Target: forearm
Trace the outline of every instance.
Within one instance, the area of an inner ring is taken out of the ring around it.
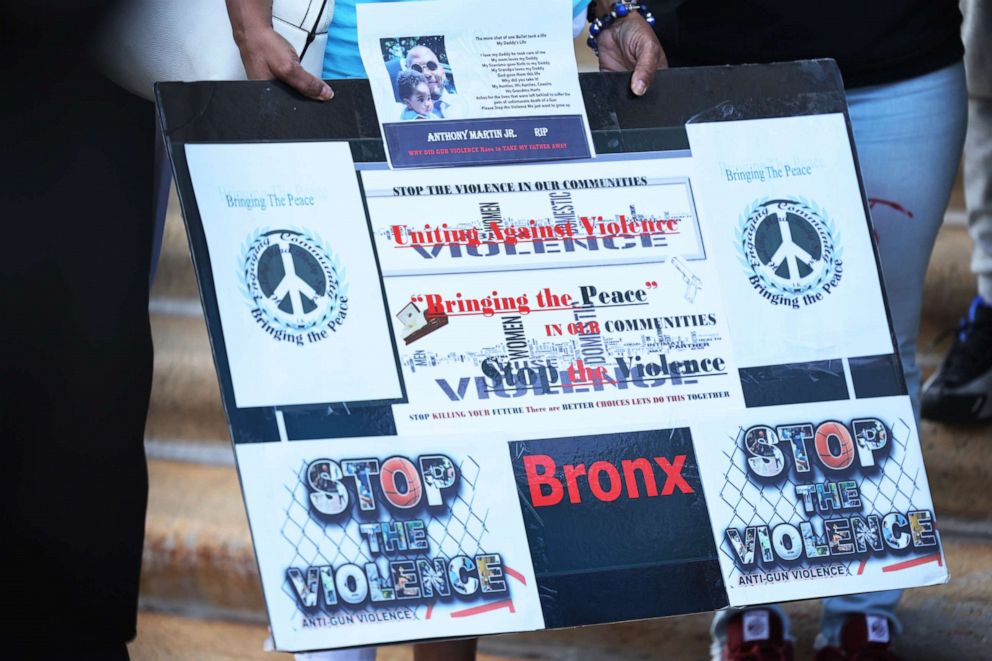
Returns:
[[[227,9],[235,41],[240,47],[248,40],[252,32],[272,29],[272,0],[226,0]]]
[[[235,41],[240,51],[248,79],[277,79],[286,83],[307,97],[317,100],[328,100],[334,95],[329,86],[303,68],[300,63],[299,55],[291,44],[273,29],[272,0],[225,0]]]

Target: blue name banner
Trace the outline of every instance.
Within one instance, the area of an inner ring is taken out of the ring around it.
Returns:
[[[588,158],[591,154],[582,115],[558,115],[511,118],[494,118],[450,120],[444,122],[424,121],[412,121],[382,124],[393,167],[438,167],[462,165],[487,165],[536,161]]]

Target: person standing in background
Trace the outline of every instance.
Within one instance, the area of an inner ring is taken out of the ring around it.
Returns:
[[[971,267],[977,278],[978,295],[974,298],[955,335],[952,346],[940,367],[924,385],[922,400],[922,417],[951,424],[992,420],[992,8],[987,0],[962,0],[964,23],[962,33],[965,44],[965,63],[968,91],[968,129],[964,153],[964,188],[969,230],[973,245]]]

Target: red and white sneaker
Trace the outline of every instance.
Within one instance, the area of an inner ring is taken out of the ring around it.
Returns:
[[[720,659],[724,661],[793,661],[794,655],[792,642],[784,639],[782,620],[775,611],[764,609],[749,609],[735,615],[728,621],[726,633],[728,637],[722,647]]]
[[[850,615],[841,630],[840,647],[828,646],[819,649],[816,654],[816,661],[898,661],[899,657],[891,651],[892,641],[889,620],[882,616],[859,614]]]

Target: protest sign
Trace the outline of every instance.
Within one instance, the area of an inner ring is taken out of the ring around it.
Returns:
[[[598,159],[424,170],[388,170],[373,124],[353,122],[369,93],[365,81],[339,81],[332,104],[301,104],[276,83],[159,85],[160,114],[171,149],[276,646],[293,651],[594,624],[785,600],[942,583],[947,576],[916,430],[891,332],[839,78],[832,61],[662,72],[644,100],[625,96],[626,76],[590,75],[581,78]],[[244,112],[264,100],[281,120],[260,122]],[[756,104],[750,89],[780,90]]]

